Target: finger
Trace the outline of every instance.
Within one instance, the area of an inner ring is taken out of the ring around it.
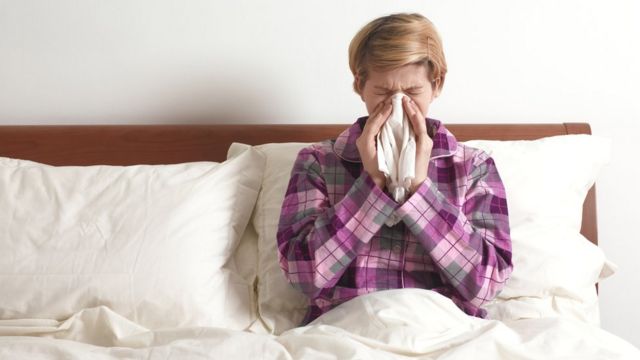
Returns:
[[[374,116],[381,110],[384,105],[384,102],[379,102],[374,108],[370,116]]]
[[[370,113],[363,129],[363,134],[366,128],[367,129],[372,121],[369,120],[375,118],[380,111],[384,105],[384,102],[379,102],[374,108],[372,112],[370,112]]]
[[[369,118],[372,119],[376,118],[384,109],[386,104],[386,101],[381,101],[383,102],[378,103],[374,109],[370,114]]]
[[[365,124],[365,128],[363,130],[363,134],[369,137],[373,137],[377,134],[384,123],[389,117],[391,113],[392,107],[391,103],[386,103],[380,112],[369,118]]]
[[[382,127],[391,114],[392,110],[392,104],[386,104],[380,112],[373,118],[371,122],[369,131],[371,136],[377,135],[380,131]]]
[[[411,124],[415,134],[417,135],[421,135],[426,133],[426,128],[425,119],[421,111],[415,102],[405,96],[403,99],[403,105]]]
[[[414,101],[408,97],[403,97],[403,107],[407,115],[410,119],[420,118],[422,115],[420,109],[419,109]]]
[[[372,136],[371,126],[372,128],[373,119],[377,117],[380,111],[384,106],[384,102],[380,102],[374,107],[373,111],[369,115],[368,119],[366,121],[360,137],[358,138],[363,140],[363,143],[367,144],[367,147],[370,147],[374,141],[375,132]]]
[[[381,126],[384,122],[391,114],[392,110],[392,106],[391,102],[384,102],[384,104],[380,109],[380,110],[373,118],[372,126],[377,125]]]

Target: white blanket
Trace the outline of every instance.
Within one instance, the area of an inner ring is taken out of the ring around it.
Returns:
[[[292,329],[278,336],[214,328],[190,328],[149,331],[104,307],[86,309],[61,322],[50,320],[0,320],[0,359],[6,359],[216,359],[508,359],[640,359],[640,351],[625,341],[595,326],[580,321],[558,318],[531,319],[506,322],[468,317],[448,299],[432,291],[417,289],[404,289],[377,292],[354,299],[325,314],[307,326]]]

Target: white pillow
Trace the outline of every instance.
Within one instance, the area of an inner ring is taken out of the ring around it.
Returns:
[[[135,322],[151,329],[188,326],[215,326],[244,330],[251,322],[251,287],[235,271],[233,264],[227,264],[247,224],[259,190],[265,158],[251,149],[224,163],[202,162],[168,165],[56,167],[23,160],[0,158],[0,290],[0,320],[38,318],[62,320],[85,308],[104,305]]]
[[[277,254],[277,244],[276,235],[282,203],[290,177],[292,167],[299,150],[310,144],[302,143],[276,143],[260,145],[252,147],[264,154],[266,160],[261,188],[254,211],[252,221],[258,236],[258,281],[257,285],[258,297],[258,312],[268,332],[279,334],[284,331],[299,325],[303,319],[307,306],[306,297],[288,283],[279,265]],[[251,146],[234,142],[228,150],[228,158],[240,152],[244,151]]]
[[[511,278],[499,296],[500,304],[488,308],[490,316],[513,319],[518,318],[550,315],[549,309],[520,311],[522,307],[511,306],[516,299],[556,296],[571,299],[593,313],[587,314],[577,311],[580,319],[594,319],[595,283],[610,272],[602,251],[579,234],[583,202],[588,190],[593,184],[601,167],[609,160],[610,140],[588,135],[564,135],[529,141],[498,141],[476,140],[463,143],[487,151],[494,159],[507,193],[513,250],[514,271]],[[259,314],[270,331],[279,333],[299,324],[306,310],[305,298],[288,284],[278,264],[276,234],[280,211],[293,164],[299,150],[308,145],[304,143],[278,143],[256,146],[266,157],[264,177],[253,220],[259,238],[258,287]],[[230,154],[243,150],[249,145],[233,144],[229,150]]]
[[[588,191],[594,183],[603,166],[610,161],[611,139],[582,134],[549,137],[533,141],[499,141],[477,140],[469,141],[464,144],[485,150],[494,159],[506,190],[513,248],[513,258],[514,270],[507,285],[494,302],[488,305],[489,316],[502,319],[532,318],[555,315],[568,316],[595,324],[599,324],[599,317],[595,284],[614,272],[615,266],[608,262],[602,250],[593,244],[580,234],[583,203]]]
[[[251,317],[252,322],[251,326],[243,329],[247,331],[257,333],[266,333],[265,329],[259,320],[258,311],[257,286],[258,254],[258,236],[253,223],[249,221],[245,230],[241,237],[238,247],[227,266],[234,266],[238,274],[242,279],[243,284],[250,288],[250,297]]]

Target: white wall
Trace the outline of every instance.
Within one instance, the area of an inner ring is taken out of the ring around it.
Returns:
[[[350,39],[361,26],[376,16],[401,11],[419,11],[432,19],[442,34],[450,70],[442,97],[433,105],[431,115],[446,122],[590,122],[594,133],[615,139],[613,161],[598,181],[598,203],[601,246],[621,270],[601,286],[602,326],[640,346],[640,333],[634,330],[640,322],[640,288],[636,276],[640,269],[640,238],[638,234],[640,191],[637,141],[640,137],[640,94],[639,3],[634,1],[386,1],[278,1],[60,0],[56,1],[0,0],[0,124],[60,124],[200,122],[269,123],[349,123],[366,111],[352,91],[346,53]]]

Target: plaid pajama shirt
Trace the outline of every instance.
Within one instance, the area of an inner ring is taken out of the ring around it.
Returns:
[[[290,283],[308,296],[309,304],[305,324],[332,308],[356,296],[378,290],[416,287],[434,290],[448,297],[470,316],[486,317],[486,311],[480,307],[499,293],[512,270],[510,233],[505,191],[493,159],[483,151],[460,144],[439,120],[426,118],[427,127],[433,143],[427,178],[403,204],[396,203],[386,190],[380,189],[363,168],[355,143],[368,117],[362,117],[335,139],[313,144],[300,151],[294,164],[282,207],[277,235],[280,265]],[[384,225],[389,216],[397,216],[402,220],[391,227]]]

